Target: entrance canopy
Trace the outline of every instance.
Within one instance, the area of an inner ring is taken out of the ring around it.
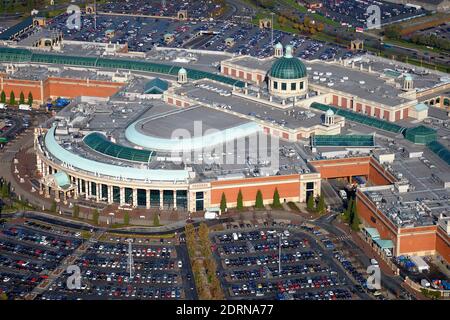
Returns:
[[[377,245],[378,246],[382,249],[393,249],[394,247],[394,245],[392,241],[391,240],[375,239],[374,241]]]

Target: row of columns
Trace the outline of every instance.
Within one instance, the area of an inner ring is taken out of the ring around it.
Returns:
[[[69,176],[71,182],[74,187],[70,192],[70,194],[64,193],[64,201],[66,201],[68,196],[73,196],[74,199],[83,198],[87,200],[95,200],[96,202],[100,202],[104,201],[109,204],[115,203],[114,198],[114,186],[95,182],[95,185],[90,181],[75,177]],[[140,204],[148,209],[149,209],[156,204],[151,202],[151,191],[155,190],[159,191],[159,207],[160,209],[164,208],[164,191],[172,193],[173,200],[170,208],[177,209],[177,190],[170,190],[131,188],[131,206],[138,207],[138,190],[145,190],[145,203]],[[39,161],[38,163],[42,176],[47,176],[58,172],[43,161]],[[122,206],[126,204],[126,188],[117,186],[119,189],[119,200],[118,204]],[[41,183],[41,191],[46,197],[50,197],[51,188]],[[189,193],[186,189],[186,210],[189,210]],[[57,201],[61,198],[58,190],[55,190],[55,198]]]
[[[80,197],[80,193],[83,194],[82,190],[83,190],[82,186],[84,185],[84,196],[86,200],[90,200],[92,198],[93,194],[92,186],[91,182],[73,177],[72,181],[75,185],[75,189],[74,198],[77,199]],[[114,198],[113,186],[107,184],[107,191],[105,196],[103,192],[102,184],[96,182],[95,189],[95,200],[100,203],[104,198],[108,199],[105,201],[109,204],[113,204],[114,202],[113,196]],[[125,192],[126,187],[120,187],[119,192],[119,202],[120,206],[126,205]],[[138,206],[138,189],[133,187],[132,192],[132,206]],[[150,189],[141,189],[146,191],[146,200],[145,207],[149,210],[151,207],[151,203],[150,199],[151,191]],[[164,207],[164,190],[159,190],[160,193],[159,202],[160,209]],[[173,192],[173,208],[176,209],[177,207],[177,201],[176,190],[169,190]],[[186,195],[187,198],[187,192]]]

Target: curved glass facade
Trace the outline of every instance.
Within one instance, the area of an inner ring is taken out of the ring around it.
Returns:
[[[119,166],[99,162],[84,158],[67,150],[60,146],[56,140],[54,135],[56,127],[54,125],[47,133],[44,140],[46,149],[57,159],[66,165],[96,174],[104,175],[113,177],[145,181],[183,181],[188,179],[189,175],[188,171],[184,170],[164,170],[158,169],[154,170]]]
[[[203,136],[180,139],[160,138],[147,135],[136,129],[136,127],[141,121],[141,120],[134,123],[127,128],[125,132],[125,136],[128,141],[143,148],[163,151],[178,152],[203,149],[208,148],[254,134],[262,130],[256,123],[250,122],[235,127],[205,135]]]

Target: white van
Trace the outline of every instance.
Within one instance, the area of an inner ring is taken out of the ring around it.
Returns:
[[[233,240],[236,241],[238,240],[238,236],[237,233],[233,233],[232,236],[233,236]]]
[[[27,104],[20,104],[19,106],[19,110],[30,111],[31,111],[31,106]]]

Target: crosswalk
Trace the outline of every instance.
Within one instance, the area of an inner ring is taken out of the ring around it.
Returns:
[[[333,238],[336,240],[343,241],[352,239],[353,238],[349,235],[344,235],[346,236],[341,236]]]

